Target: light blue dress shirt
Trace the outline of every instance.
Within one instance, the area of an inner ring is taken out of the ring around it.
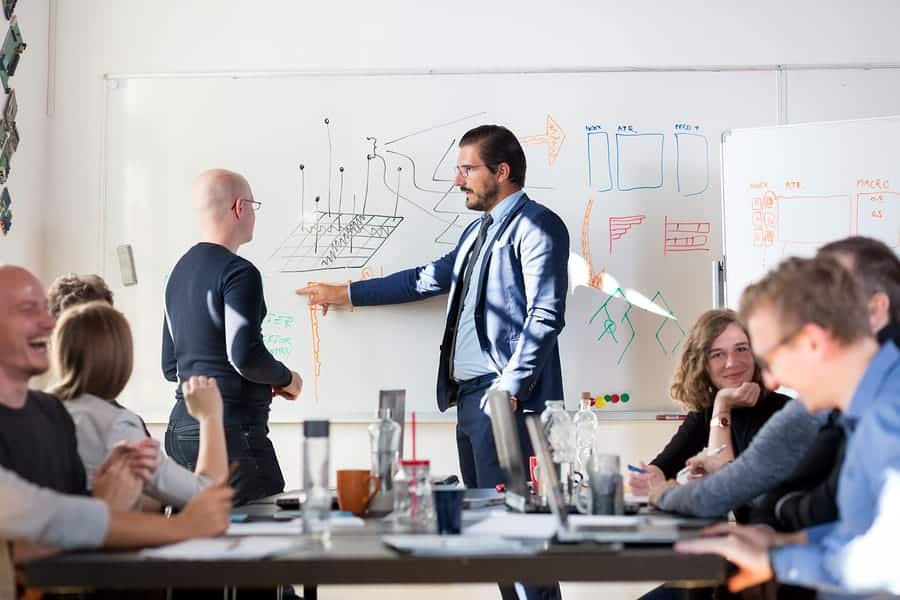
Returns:
[[[847,434],[847,449],[839,480],[837,501],[840,517],[840,521],[807,529],[810,544],[788,546],[772,552],[772,566],[779,582],[829,590],[840,590],[843,586],[841,551],[855,538],[866,533],[876,517],[878,501],[889,471],[900,469],[900,351],[888,340],[873,359],[859,384],[841,423]]]
[[[464,302],[457,327],[455,351],[453,358],[453,376],[456,380],[464,381],[494,372],[490,366],[490,361],[484,354],[477,335],[474,313],[482,282],[478,277],[485,257],[492,249],[491,241],[495,236],[505,217],[524,192],[521,190],[509,195],[496,205],[490,212],[493,221],[487,232],[486,242],[482,247],[478,257],[469,257],[469,260],[476,260],[470,284]],[[474,228],[472,234],[477,236],[478,228]]]

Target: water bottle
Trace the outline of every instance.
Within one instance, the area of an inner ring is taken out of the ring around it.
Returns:
[[[368,426],[371,455],[371,472],[379,481],[378,491],[369,504],[367,514],[371,516],[382,516],[389,513],[393,510],[394,501],[393,480],[397,468],[399,456],[399,449],[402,432],[401,425],[392,419],[392,408],[379,408],[378,413],[378,419]]]
[[[394,479],[394,510],[391,516],[396,530],[408,532],[431,533],[435,531],[435,515],[430,477],[430,462],[426,460],[403,460]]]
[[[564,401],[545,401],[546,408],[541,414],[541,422],[544,434],[552,451],[552,457],[562,489],[563,498],[566,503],[571,503],[572,499],[572,466],[575,460],[575,431],[573,421],[564,408]],[[546,495],[545,491],[541,489],[541,495]],[[539,466],[543,469],[544,465]]]
[[[328,487],[329,475],[329,420],[306,420],[303,425],[303,486],[305,497],[302,509],[303,530],[306,535],[323,542],[329,541],[330,533],[330,516],[332,500]]]
[[[580,410],[575,414],[574,419],[576,453],[575,460],[575,470],[585,478],[588,474],[588,467],[598,427],[598,418],[591,408],[591,394],[586,392],[582,394]]]

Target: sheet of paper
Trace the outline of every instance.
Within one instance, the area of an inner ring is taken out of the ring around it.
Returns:
[[[233,523],[229,525],[226,535],[231,536],[247,536],[280,535],[284,536],[293,535],[298,535],[302,533],[302,519],[294,519],[286,521],[256,521],[241,523]]]
[[[238,535],[300,535],[303,531],[301,518],[287,520],[267,521],[254,521],[239,523],[232,523],[225,534],[231,536]],[[330,518],[331,528],[346,528],[361,527],[365,525],[364,519],[350,515],[335,514]]]
[[[627,504],[638,504],[645,505],[649,504],[649,496],[643,495],[645,496],[630,494],[632,493],[624,493],[624,502]]]
[[[504,512],[491,512],[486,518],[475,524],[466,528],[464,532],[467,536],[472,535],[498,536],[503,538],[522,539],[546,540],[552,537],[558,527],[558,520],[551,514],[526,514]]]
[[[493,555],[526,554],[534,552],[523,543],[496,536],[472,535],[454,535],[418,534],[416,535],[389,535],[382,538],[383,543],[399,551],[419,555],[439,556],[444,555]]]
[[[295,537],[261,536],[240,536],[238,537],[201,538],[160,547],[142,550],[139,555],[146,558],[165,559],[198,560],[234,560],[258,558],[284,553],[301,544],[302,540]]]
[[[570,525],[582,526],[586,525],[601,526],[634,526],[648,523],[647,517],[643,516],[605,515],[590,515],[574,514],[569,516]]]

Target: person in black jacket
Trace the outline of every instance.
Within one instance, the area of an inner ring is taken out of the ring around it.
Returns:
[[[781,531],[791,532],[834,521],[839,518],[836,502],[837,484],[844,458],[845,436],[837,421],[838,411],[831,414],[828,422],[820,431],[816,440],[787,482],[762,498],[750,519],[755,522],[768,524]],[[827,244],[819,249],[819,255],[830,255],[837,259],[859,279],[869,299],[868,304],[870,325],[881,345],[891,341],[900,347],[900,259],[887,245],[877,240],[860,236],[853,236]]]
[[[268,416],[273,397],[280,396],[288,400],[295,400],[301,392],[302,380],[298,374],[273,357],[263,343],[261,328],[266,312],[261,274],[251,262],[236,254],[239,247],[252,240],[255,223],[255,211],[261,206],[244,177],[231,171],[212,169],[200,174],[194,184],[193,193],[202,239],[182,256],[171,271],[166,285],[161,360],[162,371],[168,381],[180,383],[197,374],[215,378],[223,398],[225,434],[229,460],[238,462],[238,468],[232,480],[237,505],[282,492],[284,481],[274,448],[268,436]],[[175,385],[175,399],[165,437],[166,453],[191,472],[197,465],[199,449],[199,423],[188,413],[180,385]]]
[[[741,453],[770,416],[782,408],[789,398],[784,395],[767,391],[761,386],[761,372],[755,363],[746,330],[733,310],[718,309],[708,311],[699,317],[686,337],[680,363],[673,376],[670,391],[673,399],[690,411],[673,438],[649,465],[642,463],[646,474],[632,474],[628,480],[633,493],[641,495],[675,477],[688,460],[706,447],[713,448],[725,447],[719,455],[723,464]]]

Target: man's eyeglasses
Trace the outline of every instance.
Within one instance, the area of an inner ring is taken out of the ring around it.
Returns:
[[[791,333],[783,337],[763,355],[756,354],[755,359],[757,364],[762,371],[771,371],[770,364],[771,361],[778,350],[794,341],[795,338],[802,332],[803,332],[804,326],[802,325]]]
[[[494,165],[483,164],[479,165],[458,165],[454,167],[453,174],[454,179],[457,176],[464,178],[468,178],[469,175],[472,170],[482,167],[487,167],[489,168]]]
[[[261,206],[261,202],[249,199],[243,198],[238,198],[235,202],[235,206],[237,202],[244,202],[249,203],[251,207],[254,212],[259,210]]]

